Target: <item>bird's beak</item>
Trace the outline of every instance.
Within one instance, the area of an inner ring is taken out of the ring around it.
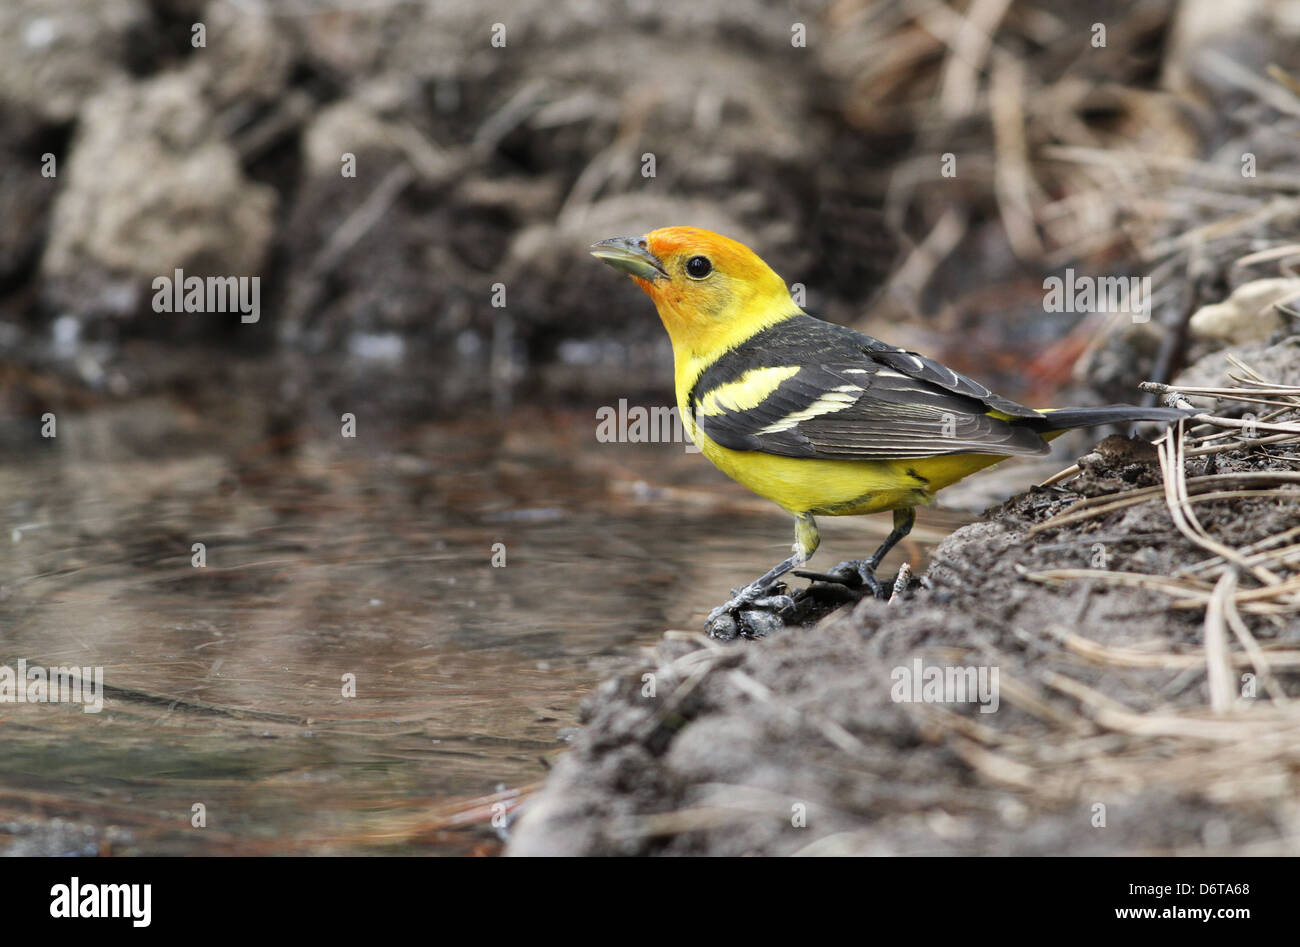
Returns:
[[[667,272],[660,260],[647,249],[645,238],[629,237],[620,237],[600,241],[592,245],[591,254],[618,270],[651,282],[668,276]]]

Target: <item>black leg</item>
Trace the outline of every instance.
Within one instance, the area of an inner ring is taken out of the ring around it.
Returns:
[[[893,529],[873,555],[868,560],[869,568],[873,571],[893,548],[900,541],[909,534],[915,523],[915,512],[913,507],[899,510],[895,510],[893,515],[894,523]]]
[[[873,574],[875,570],[895,545],[910,533],[915,521],[915,513],[913,508],[894,510],[894,527],[882,543],[869,559],[841,563],[828,573],[816,573],[796,570],[795,575],[816,580],[834,582],[852,586],[865,585],[876,598],[886,598],[887,594]]]

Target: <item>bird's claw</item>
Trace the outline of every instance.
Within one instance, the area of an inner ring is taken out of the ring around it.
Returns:
[[[764,587],[753,585],[734,591],[732,599],[711,611],[706,621],[706,632],[710,637],[723,640],[730,640],[741,634],[750,637],[761,637],[784,626],[779,613],[794,607],[794,601],[790,595],[783,593],[784,586],[779,583]]]
[[[876,599],[886,600],[890,597],[874,574],[874,568],[869,560],[841,562],[827,573],[820,573],[801,570],[795,571],[795,575],[817,581],[840,584],[852,589],[866,587]]]

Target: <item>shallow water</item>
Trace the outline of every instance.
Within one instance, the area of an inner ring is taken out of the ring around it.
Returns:
[[[269,424],[253,400],[237,397],[216,413],[156,398],[60,418],[56,438],[7,455],[0,467],[0,664],[103,666],[107,693],[98,715],[69,704],[0,704],[0,851],[59,853],[491,853],[498,847],[489,819],[509,808],[517,791],[542,778],[582,695],[669,628],[699,629],[707,609],[787,553],[791,528],[787,516],[732,484],[681,445],[598,443],[593,414],[526,410],[450,423],[376,425],[361,419],[354,439],[331,423]],[[884,516],[824,523],[821,566],[871,550],[890,524]],[[889,566],[965,518],[931,515]],[[205,544],[206,566],[193,565],[193,543]],[[204,807],[205,827],[192,826],[196,804]],[[355,675],[355,696],[344,696],[345,675]]]

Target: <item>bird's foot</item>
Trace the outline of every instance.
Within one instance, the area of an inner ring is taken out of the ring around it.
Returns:
[[[825,573],[797,570],[795,575],[813,580],[838,584],[854,589],[867,588],[875,598],[884,600],[890,597],[874,574],[874,567],[869,560],[844,561]]]
[[[901,565],[892,583],[888,586],[883,586],[876,577],[869,561],[849,561],[841,563],[827,573],[822,573],[800,570],[793,573],[810,580],[842,585],[849,589],[870,591],[873,597],[891,602],[899,600],[913,583],[913,575],[910,567],[906,562]],[[925,584],[923,580],[916,584]]]
[[[794,600],[786,593],[784,583],[774,583],[764,586],[754,583],[741,589],[733,589],[733,598],[711,611],[706,621],[706,631],[709,637],[722,640],[732,640],[738,635],[753,638],[762,637],[785,626],[779,612],[794,608]]]

